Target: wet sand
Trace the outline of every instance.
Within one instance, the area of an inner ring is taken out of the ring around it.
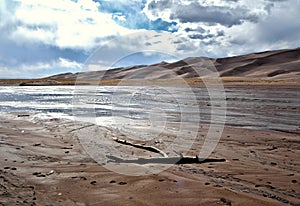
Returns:
[[[156,175],[133,177],[117,174],[106,169],[95,162],[85,152],[74,133],[78,127],[73,121],[67,120],[51,119],[33,122],[30,117],[12,114],[6,117],[2,116],[0,120],[0,205],[300,205],[300,144],[299,133],[295,133],[263,131],[226,127],[221,139],[215,151],[209,158],[225,158],[226,162],[195,164],[174,165],[166,171]],[[196,142],[191,150],[191,155],[201,147],[201,142]],[[200,134],[205,135],[205,126]],[[138,152],[139,148],[129,148]]]
[[[76,123],[70,120],[53,118],[43,119],[35,118],[35,114],[25,113],[11,113],[0,116],[0,205],[124,205],[273,205],[300,205],[300,135],[299,128],[291,127],[286,129],[272,130],[261,128],[240,128],[248,125],[226,125],[218,146],[209,159],[225,159],[226,161],[183,164],[177,164],[158,174],[143,176],[127,176],[112,172],[94,161],[84,149],[77,136],[79,131],[98,130],[100,135],[105,132],[106,128],[84,123]],[[265,114],[271,115],[274,110],[273,125],[280,124],[281,120],[279,114],[297,114],[298,105],[284,107],[285,101],[279,106],[259,103],[254,107],[249,107],[249,113],[262,115],[261,111],[269,111]],[[139,146],[134,148],[131,144],[137,144],[141,142],[131,140],[130,144],[121,144],[117,141],[112,141],[119,150],[141,154],[147,157],[157,157],[150,151],[146,151]],[[187,155],[194,156],[198,154],[203,144],[202,137],[207,134],[208,126],[203,124],[196,140]],[[228,101],[232,108],[240,101],[246,101],[246,99],[230,97]],[[106,137],[112,140],[116,138],[124,139],[129,138],[116,133],[110,133]],[[287,86],[287,90],[298,91],[298,85],[293,86]],[[171,140],[162,137],[160,142],[167,142]],[[155,147],[159,148],[160,144],[152,143]],[[277,89],[271,86],[272,92]],[[254,89],[260,90],[260,86]],[[135,164],[133,163],[120,163],[124,164]]]

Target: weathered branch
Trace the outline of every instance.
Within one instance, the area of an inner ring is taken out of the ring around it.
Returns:
[[[147,146],[139,144],[132,143],[125,140],[120,139],[117,138],[113,140],[116,141],[118,143],[125,145],[131,146],[137,148],[146,150],[152,152],[160,154],[164,157],[168,157],[168,155],[164,152],[157,148],[152,146]]]

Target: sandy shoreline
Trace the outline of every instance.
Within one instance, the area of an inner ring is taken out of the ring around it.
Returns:
[[[98,164],[88,156],[74,134],[77,127],[72,120],[49,119],[32,123],[31,116],[18,117],[16,114],[0,118],[0,174],[0,205],[296,205],[300,204],[300,145],[299,134],[231,128],[226,127],[220,142],[211,158],[225,158],[227,162],[196,164],[174,165],[166,171],[156,175],[133,177],[117,174],[106,169]],[[196,142],[190,151],[196,151],[202,146]]]

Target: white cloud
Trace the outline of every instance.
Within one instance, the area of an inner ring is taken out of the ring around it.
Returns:
[[[0,2],[0,28],[3,29],[4,29],[5,26],[13,22],[15,18],[13,13],[16,6],[16,4],[15,3],[10,1],[3,0],[1,1]],[[9,8],[11,9],[8,9]]]
[[[61,58],[60,57],[58,62],[61,67],[68,68],[78,69],[82,67],[82,64],[79,63],[75,61],[71,61],[67,59]]]
[[[23,64],[19,65],[16,67],[8,67],[3,65],[1,66],[0,64],[0,77],[3,78],[18,78],[22,75],[22,78],[30,78],[45,77],[59,73],[62,73],[66,71],[73,72],[77,72],[82,70],[83,66],[83,64],[77,62],[62,58],[49,62],[37,62],[33,64]]]
[[[9,38],[16,41],[16,43],[21,44],[29,42],[27,41],[34,42],[41,42],[49,44],[52,44],[49,42],[53,42],[55,38],[55,35],[49,30],[47,30],[39,28],[31,29],[27,27],[18,26],[14,32],[7,38]]]
[[[88,66],[84,69],[87,71],[105,71],[109,69],[111,67],[107,66],[101,66],[106,64],[105,63],[103,64],[92,64],[86,65]]]
[[[91,0],[80,0],[76,2],[68,0],[59,0],[43,1],[25,0],[20,2],[20,6],[17,7],[14,15],[15,17],[15,25],[9,25],[16,28],[11,33],[10,38],[17,42],[22,43],[30,41],[43,43],[43,44],[56,46],[62,48],[69,48],[90,50],[96,46],[99,39],[117,35],[126,35],[132,31],[120,26],[113,21],[111,14],[102,13],[98,11],[99,4]],[[8,11],[4,4],[2,10]]]

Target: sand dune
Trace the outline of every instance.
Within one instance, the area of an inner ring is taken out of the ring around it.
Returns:
[[[104,80],[113,79],[161,79],[184,78],[201,77],[209,75],[211,71],[216,72],[218,71],[220,77],[235,77],[244,78],[267,79],[296,79],[300,77],[300,48],[295,49],[271,51],[250,54],[239,56],[213,59],[213,58],[192,57],[171,63],[163,62],[151,65],[143,65],[118,68],[105,71],[96,71],[80,73],[69,73],[52,76],[49,78],[58,79],[72,79],[76,78],[85,79],[106,79]]]

